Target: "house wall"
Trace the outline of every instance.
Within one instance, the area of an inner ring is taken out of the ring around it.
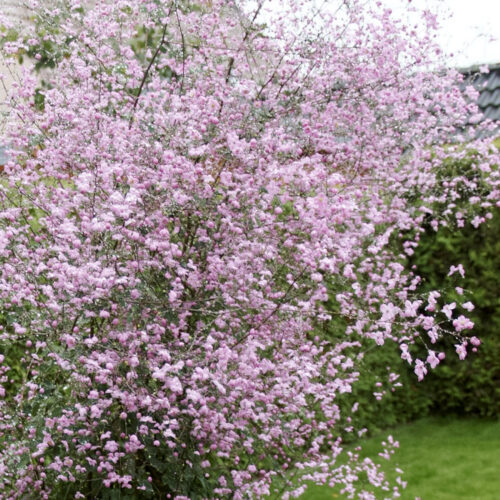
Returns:
[[[29,11],[23,5],[23,0],[0,0],[0,16],[5,17],[15,25],[21,24],[29,22]],[[0,74],[2,77],[2,81],[0,84],[0,114],[6,110],[6,106],[5,101],[8,90],[11,88],[12,84],[18,77],[21,67],[20,65],[7,64],[3,57],[0,57]],[[6,160],[3,149],[0,144],[0,172],[1,166]],[[4,120],[0,118],[0,134],[3,130]]]
[[[0,15],[4,16],[15,25],[17,25],[29,22],[29,10],[23,6],[23,0],[0,0]],[[7,65],[4,59],[0,57],[0,73],[3,78],[3,85],[0,85],[0,104],[4,102],[6,95],[6,89],[8,90],[19,74],[21,66],[17,65]]]

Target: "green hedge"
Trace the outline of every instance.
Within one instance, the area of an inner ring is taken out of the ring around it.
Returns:
[[[419,246],[409,264],[415,265],[418,273],[423,279],[421,292],[440,289],[443,303],[472,301],[476,308],[466,315],[476,324],[473,333],[483,341],[476,353],[470,352],[465,360],[460,361],[454,347],[456,340],[450,336],[445,336],[435,347],[435,351],[445,351],[446,359],[435,369],[430,371],[422,382],[418,382],[412,367],[400,359],[399,347],[390,342],[372,349],[367,340],[360,378],[350,394],[345,394],[338,400],[341,406],[348,409],[358,400],[359,408],[350,421],[343,422],[347,429],[352,424],[355,430],[366,427],[368,434],[375,434],[381,430],[431,414],[449,414],[472,415],[492,417],[500,415],[500,208],[495,208],[491,210],[493,217],[476,228],[469,223],[459,231],[456,227],[441,228],[436,232],[430,228],[421,238]],[[329,322],[325,334],[334,336],[344,330],[346,325],[338,317]],[[392,391],[388,382],[388,365],[401,374],[399,380],[404,386]],[[465,278],[447,277],[450,265],[463,264],[466,271]],[[352,441],[358,439],[355,433],[343,432],[344,441]],[[385,391],[384,397],[379,401],[373,393],[378,390]],[[336,309],[335,300],[329,302],[329,309]],[[459,295],[455,286],[463,287],[463,295]],[[423,347],[420,358],[427,358]],[[374,388],[377,382],[381,384],[380,389]]]
[[[387,342],[384,346],[378,346],[374,349],[368,349],[362,361],[363,370],[358,381],[353,388],[353,392],[342,395],[339,401],[341,407],[350,408],[355,402],[359,402],[357,411],[352,415],[351,422],[343,422],[345,428],[349,429],[350,424],[354,427],[354,432],[343,431],[342,436],[345,442],[357,441],[358,437],[357,430],[365,428],[368,436],[376,435],[386,428],[393,427],[428,415],[432,401],[419,385],[416,375],[407,369],[407,363],[400,358],[400,352],[398,346],[391,342]],[[390,376],[391,372],[398,372],[401,376],[394,382],[390,382]],[[383,394],[381,398],[376,397],[378,392]]]
[[[342,316],[339,305],[335,298],[337,292],[342,291],[342,285],[333,283],[329,283],[330,298],[325,307],[333,314],[331,319],[318,325],[315,333],[322,335],[334,344],[336,340],[358,342],[363,346],[343,352],[357,358],[356,365],[359,369],[359,378],[353,386],[351,392],[341,394],[338,398],[338,403],[341,409],[341,415],[351,415],[347,418],[342,416],[341,425],[336,428],[344,442],[358,441],[358,430],[364,430],[365,437],[375,435],[388,428],[420,418],[428,414],[432,402],[428,395],[420,389],[420,383],[407,362],[402,360],[399,345],[389,340],[382,345],[377,345],[374,340],[362,338],[354,332],[346,339],[345,332],[350,320]],[[356,405],[357,410],[353,412],[349,411]],[[399,374],[399,378],[394,378],[394,374]],[[362,358],[358,359],[361,351]]]
[[[464,361],[459,361],[453,346],[453,339],[447,338],[440,343],[446,353],[447,361],[438,366],[421,384],[419,390],[430,398],[431,411],[443,413],[473,414],[483,416],[496,416],[500,414],[500,208],[492,210],[493,218],[476,228],[469,225],[462,231],[444,228],[436,232],[429,231],[422,239],[420,246],[414,256],[414,262],[419,272],[424,278],[424,287],[431,289],[440,288],[446,277],[451,264],[463,263],[466,270],[465,278],[459,282],[468,298],[477,307],[468,315],[475,324],[474,333],[483,341],[477,353],[470,353]],[[445,302],[459,301],[459,296],[453,287],[445,291],[443,295]]]

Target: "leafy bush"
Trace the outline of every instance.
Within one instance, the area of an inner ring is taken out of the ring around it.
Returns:
[[[413,368],[401,359],[399,349],[391,343],[374,349],[374,344],[363,340],[365,355],[360,363],[363,367],[359,380],[354,386],[351,393],[341,398],[342,404],[350,408],[356,401],[358,410],[345,424],[347,429],[365,428],[369,434],[375,434],[382,429],[432,413],[489,416],[499,416],[500,410],[500,210],[487,201],[483,208],[466,220],[461,216],[439,224],[436,230],[427,224],[408,263],[422,279],[419,290],[422,295],[440,288],[440,304],[457,304],[454,317],[458,316],[459,304],[471,301],[476,308],[467,314],[474,323],[474,332],[481,340],[481,347],[471,349],[465,360],[460,360],[456,351],[457,338],[445,335],[432,347],[437,351],[443,351],[447,357],[423,381],[417,381]],[[449,175],[458,175],[469,182],[474,180],[485,189],[485,198],[492,195],[477,175],[482,156],[475,151],[469,151],[462,159],[445,159],[438,176],[446,181]],[[328,327],[330,332],[343,331],[346,326],[335,315]],[[465,267],[465,277],[449,276],[450,266],[461,264]],[[455,202],[460,210],[467,205],[468,190],[464,189]],[[402,384],[404,391],[389,382],[392,372],[398,374],[396,385]],[[356,440],[357,434],[343,433],[344,440]],[[428,348],[420,343],[420,356],[424,356]],[[338,311],[338,306],[332,300],[330,307]],[[400,248],[401,240],[394,240],[393,244]],[[420,199],[416,196],[413,202],[417,207]],[[436,203],[435,210],[445,210]],[[457,231],[457,224],[464,227]]]
[[[456,355],[453,339],[442,339],[439,344],[446,353],[448,359],[434,370],[433,376],[425,379],[420,389],[429,396],[433,411],[442,413],[453,412],[463,414],[476,414],[482,416],[499,416],[500,410],[500,211],[497,207],[491,210],[492,217],[475,229],[470,223],[461,233],[449,228],[442,228],[435,232],[429,229],[422,238],[414,257],[414,262],[424,279],[424,286],[431,290],[444,282],[451,264],[463,263],[465,270],[465,278],[459,282],[463,293],[476,307],[468,315],[474,323],[474,332],[482,342],[476,353],[472,351],[463,362],[459,362]],[[460,289],[450,287],[442,292],[446,302],[456,302],[463,300]]]

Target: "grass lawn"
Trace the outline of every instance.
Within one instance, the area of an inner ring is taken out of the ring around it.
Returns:
[[[364,456],[376,457],[381,448],[379,442],[389,434],[399,441],[401,447],[393,456],[390,462],[382,460],[377,462],[394,467],[398,465],[404,470],[403,479],[408,482],[407,488],[402,491],[401,500],[420,498],[424,500],[500,500],[500,421],[495,421],[476,419],[441,419],[433,418],[423,420],[397,428],[378,437],[363,442]],[[307,500],[339,500],[346,498],[331,488],[312,485],[300,499]],[[387,477],[395,477],[389,473]]]

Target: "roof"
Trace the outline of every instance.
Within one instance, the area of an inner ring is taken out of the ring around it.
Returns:
[[[7,161],[8,160],[6,152],[4,147],[0,145],[0,166],[4,166]]]
[[[477,103],[485,118],[495,121],[500,121],[500,64],[484,65],[489,69],[488,73],[481,71],[481,66],[475,66],[468,68],[460,69],[460,72],[465,76],[464,84],[472,84],[479,93],[479,97]]]

